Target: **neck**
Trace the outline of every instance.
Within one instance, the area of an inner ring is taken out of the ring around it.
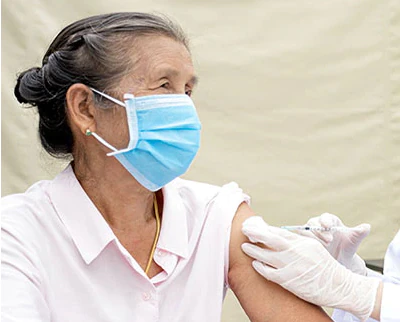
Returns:
[[[146,224],[154,219],[153,199],[155,194],[141,186],[129,172],[113,157],[106,157],[92,158],[93,162],[91,162],[86,158],[75,159],[72,165],[77,178],[86,193],[98,209],[113,230],[122,231],[134,230],[141,226]]]

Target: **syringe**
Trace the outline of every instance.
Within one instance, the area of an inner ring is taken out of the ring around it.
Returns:
[[[280,228],[288,230],[304,230],[315,231],[326,232],[345,231],[351,230],[354,228],[346,227],[341,227],[337,226],[331,227],[311,226],[306,226],[297,225],[293,226],[281,226]]]

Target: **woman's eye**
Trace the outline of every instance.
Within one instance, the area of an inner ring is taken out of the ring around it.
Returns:
[[[164,83],[159,87],[165,88],[168,88],[169,84],[168,82]]]
[[[192,94],[192,90],[188,90],[184,92],[186,93],[185,94],[189,96],[190,98]]]

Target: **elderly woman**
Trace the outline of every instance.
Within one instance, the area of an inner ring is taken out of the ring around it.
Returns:
[[[178,179],[190,165],[198,150],[201,126],[191,96],[197,80],[185,36],[179,27],[166,18],[144,13],[113,13],[86,18],[63,28],[44,55],[42,66],[29,69],[19,76],[15,91],[18,101],[36,107],[39,113],[39,132],[42,145],[52,156],[73,158],[71,164],[52,181],[40,181],[23,193],[6,197],[2,201],[2,321],[119,321],[220,321],[223,299],[227,288],[231,287],[251,321],[330,321],[329,317],[319,308],[301,300],[278,285],[267,281],[253,270],[250,259],[239,248],[246,238],[241,232],[242,222],[253,214],[248,205],[249,198],[233,183],[220,187]]]

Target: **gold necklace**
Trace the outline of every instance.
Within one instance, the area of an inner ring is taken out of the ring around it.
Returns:
[[[158,207],[157,200],[155,192],[154,195],[153,202],[156,219],[156,232],[152,248],[145,271],[145,272],[147,276],[151,265],[159,237],[160,231],[160,219],[158,209]]]

